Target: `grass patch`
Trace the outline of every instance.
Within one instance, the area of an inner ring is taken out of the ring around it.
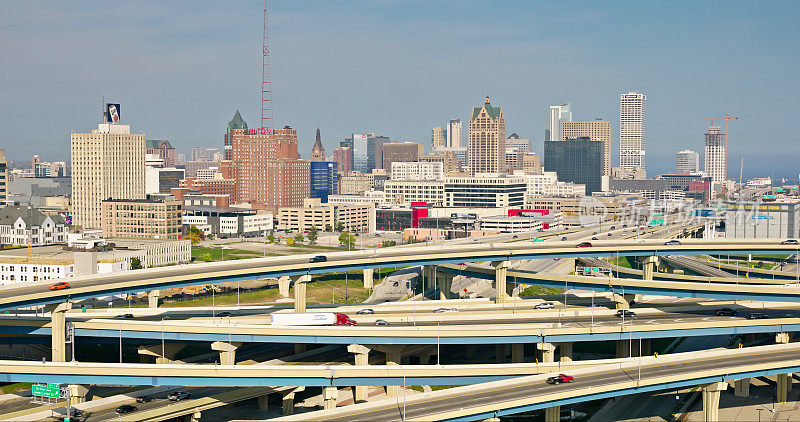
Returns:
[[[462,386],[463,385],[432,385],[430,386],[433,391],[437,391],[447,389],[458,387]]]
[[[424,390],[422,386],[407,386],[407,388],[411,388],[409,389],[420,392],[424,392]]]
[[[564,294],[564,289],[555,288],[551,287],[539,286],[530,286],[520,292],[519,296],[535,296]]]
[[[4,394],[8,394],[13,393],[20,391],[28,390],[32,387],[32,383],[26,383],[20,382],[18,383],[14,383],[6,384],[0,387],[0,391]]]
[[[193,259],[200,261],[210,258],[213,261],[221,261],[224,255],[224,260],[235,260],[261,257],[265,256],[263,252],[259,252],[240,249],[223,249],[219,247],[192,247],[191,255]],[[267,256],[275,256],[278,254],[271,253],[267,253]]]

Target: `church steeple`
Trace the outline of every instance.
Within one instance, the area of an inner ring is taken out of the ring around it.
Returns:
[[[321,139],[321,135],[319,126],[316,131],[316,139],[312,149],[311,156],[311,161],[326,161],[325,151]]]

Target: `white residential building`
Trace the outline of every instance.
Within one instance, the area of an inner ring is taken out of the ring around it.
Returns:
[[[451,119],[446,126],[446,148],[461,148],[462,144],[462,123],[460,119]]]
[[[30,205],[22,205],[15,203],[0,209],[0,243],[7,245],[30,245],[34,246],[58,243],[65,243],[67,230],[65,220],[60,215],[46,215]]]
[[[444,181],[444,166],[442,162],[392,162],[390,180],[433,180]]]
[[[444,203],[445,193],[445,182],[441,180],[429,180],[425,181],[419,180],[387,180],[384,186],[385,202],[391,204],[408,204],[412,202],[426,202],[433,206],[440,206]]]
[[[704,165],[704,171],[706,175],[712,178],[712,182],[721,183],[727,181],[727,154],[725,142],[725,134],[720,126],[710,126],[705,136]]]
[[[646,96],[637,92],[629,92],[620,96],[620,168],[628,170],[632,170],[636,168],[646,171],[645,164],[645,157],[646,141],[645,137],[646,117]]]

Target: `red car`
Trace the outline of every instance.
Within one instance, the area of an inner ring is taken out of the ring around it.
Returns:
[[[563,374],[559,374],[559,375],[547,378],[547,383],[555,385],[562,383],[568,383],[573,381],[575,377]]]
[[[575,246],[581,248],[586,247],[592,247],[592,244],[589,242],[583,242],[578,244]]]
[[[60,290],[70,288],[70,284],[66,282],[59,282],[57,283],[52,285],[48,288],[52,291],[56,290]]]

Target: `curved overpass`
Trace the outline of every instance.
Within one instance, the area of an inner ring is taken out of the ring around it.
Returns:
[[[797,252],[797,245],[783,245],[775,241],[721,241],[693,240],[677,246],[665,246],[662,241],[632,242],[596,241],[593,248],[576,248],[574,244],[551,243],[470,245],[443,247],[395,248],[329,253],[327,262],[309,263],[310,255],[300,256],[259,258],[215,263],[184,265],[74,278],[69,280],[73,288],[52,292],[47,289],[48,283],[19,286],[10,285],[0,289],[0,311],[25,307],[114,294],[134,293],[159,289],[261,278],[325,273],[348,270],[385,267],[546,258],[569,258],[589,256],[694,255],[698,254],[741,253],[764,254]]]

